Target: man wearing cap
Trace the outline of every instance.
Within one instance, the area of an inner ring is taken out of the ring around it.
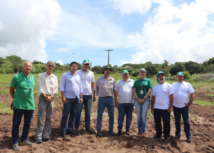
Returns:
[[[22,133],[20,145],[32,145],[32,143],[27,140],[28,134],[30,129],[30,125],[32,120],[34,109],[35,111],[34,95],[33,90],[35,86],[35,77],[30,73],[32,69],[32,63],[29,61],[24,61],[22,65],[22,72],[17,74],[13,76],[10,86],[10,93],[12,97],[14,100],[12,104],[13,110],[13,116],[12,135],[13,149],[16,150],[20,150],[18,145],[19,141],[19,128],[22,118],[23,114],[24,116],[24,122],[23,131]]]
[[[93,93],[93,103],[96,99],[95,96],[94,87],[94,83],[95,79],[94,74],[93,72],[89,70],[90,64],[90,60],[87,59],[83,61],[82,66],[83,64],[83,69],[77,71],[81,79],[83,87],[83,103],[78,105],[78,108],[75,120],[75,127],[77,130],[79,129],[81,113],[82,112],[83,104],[85,107],[85,125],[86,131],[91,132],[89,133],[94,133],[94,131],[90,126],[90,116],[92,101],[92,91]]]
[[[139,129],[138,136],[143,137],[145,136],[145,133],[147,121],[147,114],[150,104],[150,95],[152,91],[152,83],[150,79],[146,78],[146,70],[145,68],[141,68],[139,74],[140,75],[140,79],[138,79],[134,82],[133,91],[135,98],[134,102],[137,114],[138,126],[138,131]]]
[[[97,80],[95,87],[95,91],[97,95],[98,96],[99,96],[98,104],[97,119],[97,126],[96,124],[97,132],[97,136],[101,137],[102,135],[101,131],[102,123],[102,116],[106,106],[108,110],[109,120],[109,134],[114,135],[116,134],[113,132],[114,118],[114,110],[113,95],[115,87],[115,80],[110,76],[111,70],[111,68],[109,67],[105,67],[103,71],[104,75],[105,76],[100,76]]]
[[[54,106],[54,96],[57,94],[58,90],[58,81],[57,77],[51,72],[54,70],[54,62],[52,61],[48,61],[46,65],[47,71],[39,74],[37,84],[37,89],[38,93],[40,93],[39,101],[39,105],[37,123],[36,136],[36,140],[38,144],[42,143],[42,138],[43,136],[43,141],[55,141],[51,139],[50,138],[51,130],[52,118]],[[43,124],[42,126],[43,118],[43,117],[46,111],[46,117],[44,129],[44,133],[43,130]]]
[[[176,76],[177,82],[176,81],[173,85],[172,83],[172,87],[174,91],[174,95],[173,112],[174,112],[176,129],[175,135],[175,139],[180,139],[181,133],[181,122],[180,124],[181,116],[181,114],[184,122],[184,130],[186,134],[188,144],[192,142],[190,129],[189,116],[189,107],[192,103],[194,99],[194,94],[195,90],[193,88],[191,84],[184,81],[184,76],[183,72],[178,72]]]
[[[82,104],[82,92],[83,94],[82,84],[80,76],[76,73],[78,67],[78,63],[76,62],[71,62],[70,67],[70,71],[67,72],[62,75],[60,82],[60,89],[62,98],[63,108],[61,123],[60,128],[62,136],[62,139],[65,140],[66,138],[66,134],[79,135],[77,132],[73,131],[74,124],[75,120],[76,113],[77,111],[78,103]],[[66,129],[67,119],[69,114],[70,114],[69,119],[67,131]]]
[[[168,138],[170,135],[170,114],[173,108],[173,91],[172,87],[169,83],[165,82],[165,76],[164,72],[160,71],[157,74],[157,80],[158,84],[157,85],[153,87],[151,105],[151,111],[154,116],[155,123],[156,135],[155,134],[154,138],[161,138],[162,136],[162,131],[161,118],[163,119],[164,129],[163,131],[164,135],[164,142],[166,143],[168,142]]]
[[[132,88],[134,84],[134,82],[133,80],[129,78],[129,74],[128,70],[123,70],[122,73],[122,79],[118,81],[117,82],[115,86],[115,104],[118,108],[119,115],[118,118],[118,136],[122,134],[122,130],[124,118],[125,114],[126,116],[126,134],[129,135],[130,135],[130,130],[132,119],[133,107],[133,93]],[[118,100],[117,98],[118,96]]]

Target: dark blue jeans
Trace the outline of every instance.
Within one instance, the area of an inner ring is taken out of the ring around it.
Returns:
[[[156,136],[160,136],[162,135],[162,131],[161,118],[163,119],[164,128],[163,132],[164,134],[164,138],[168,138],[170,135],[170,113],[168,113],[168,110],[156,109],[154,109],[154,118],[155,122]]]
[[[26,140],[29,132],[30,126],[32,119],[34,110],[30,110],[16,109],[14,107],[13,112],[14,110],[13,119],[12,134],[12,138],[13,144],[15,144],[19,143],[19,139],[18,141],[19,135],[19,128],[21,121],[23,114],[24,116],[24,125],[22,134],[21,139],[21,141],[25,140],[25,138]]]
[[[96,127],[98,131],[100,131],[102,126],[102,119],[103,113],[105,109],[106,106],[108,110],[109,120],[109,130],[113,130],[114,120],[114,110],[113,97],[99,97],[98,104],[97,119],[97,125]]]
[[[85,127],[88,128],[90,127],[90,115],[91,111],[92,99],[92,95],[83,95],[83,102],[82,104],[78,104],[78,109],[76,114],[75,123],[75,128],[78,129],[80,124],[81,112],[82,112],[83,104],[85,107]]]
[[[147,114],[150,104],[150,98],[145,99],[144,103],[143,104],[139,104],[139,103],[135,97],[135,100],[134,101],[137,114],[138,125],[138,129],[140,133],[145,133],[147,122]]]
[[[67,103],[65,104],[63,104],[63,109],[61,123],[60,127],[61,131],[61,133],[66,133],[66,129],[67,119],[70,112],[70,114],[69,119],[67,132],[69,132],[73,130],[74,122],[76,114],[79,101],[79,99],[78,98],[72,99],[65,98],[67,99]]]
[[[120,103],[118,106],[118,110],[119,114],[118,119],[118,130],[121,131],[123,126],[124,117],[126,114],[126,130],[129,130],[131,126],[132,119],[132,115],[134,106],[133,103]]]
[[[189,118],[189,107],[185,107],[181,108],[175,107],[173,105],[173,110],[175,118],[175,122],[176,130],[175,135],[178,136],[176,135],[181,135],[181,125],[180,121],[181,119],[181,115],[182,115],[184,123],[184,130],[186,134],[186,137],[191,137],[190,127]]]

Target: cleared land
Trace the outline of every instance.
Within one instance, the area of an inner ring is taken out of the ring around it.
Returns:
[[[196,89],[196,102],[190,108],[190,120],[193,143],[189,144],[187,143],[183,129],[183,122],[182,125],[182,136],[180,141],[176,141],[171,138],[168,144],[164,144],[161,140],[155,140],[151,138],[155,135],[154,120],[149,109],[146,134],[146,138],[138,138],[136,135],[138,131],[137,126],[137,116],[134,112],[131,130],[133,135],[129,136],[123,135],[119,137],[117,136],[114,137],[107,134],[108,128],[108,115],[106,109],[103,118],[103,126],[102,131],[104,135],[101,139],[92,134],[86,133],[84,125],[84,111],[82,112],[82,116],[80,130],[81,135],[76,137],[72,136],[67,136],[67,140],[63,142],[60,136],[60,131],[59,129],[63,106],[61,100],[59,93],[55,100],[55,105],[52,126],[52,132],[51,137],[57,141],[53,142],[45,142],[39,145],[36,144],[35,140],[35,136],[38,108],[35,110],[29,134],[29,140],[35,143],[31,146],[20,146],[21,152],[40,152],[38,153],[47,152],[118,152],[165,152],[163,153],[172,152],[214,152],[214,109],[213,105],[214,97],[214,83],[210,82],[192,82],[193,87]],[[9,84],[13,75],[0,75],[0,148],[0,152],[13,152],[12,147],[11,133],[12,123],[12,111],[9,109],[12,99],[9,94]],[[97,111],[97,101],[92,104],[91,126],[95,129],[96,125]],[[174,136],[175,131],[174,118],[172,112],[171,121],[171,135]],[[114,131],[117,132],[117,123],[118,111],[115,106],[115,118]],[[36,107],[38,104],[38,94],[35,89],[35,99]],[[21,136],[23,121],[20,127],[20,136]],[[116,73],[112,75],[116,80]],[[103,74],[97,74],[96,78],[101,75]],[[57,75],[60,80],[60,73]],[[117,75],[118,80],[121,76]],[[156,84],[152,78],[154,85]],[[166,81],[171,83],[174,81]],[[124,126],[124,132],[125,130],[125,124]]]

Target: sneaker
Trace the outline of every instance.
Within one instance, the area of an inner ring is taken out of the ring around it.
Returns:
[[[43,138],[43,141],[56,141],[50,138]]]
[[[21,140],[20,145],[32,145],[32,143],[26,139],[22,141]]]
[[[122,131],[120,129],[117,134],[117,136],[118,136],[122,135]]]
[[[13,145],[13,149],[19,151],[20,150],[18,144],[18,143],[14,144]]]
[[[114,130],[109,130],[108,133],[113,136],[114,136],[116,135],[117,134],[112,131]]]
[[[66,138],[66,133],[61,133],[61,136],[64,141]]]
[[[87,131],[91,133],[95,133],[93,129],[90,127],[85,129],[87,130],[85,131]]]
[[[158,136],[156,135],[152,138],[155,139],[159,139],[163,136]]]
[[[96,135],[100,137],[102,137],[102,135],[101,131],[97,130],[97,134]]]
[[[168,143],[168,138],[164,138],[163,142],[166,143]]]
[[[42,143],[42,139],[37,139],[37,144],[41,144]]]
[[[191,137],[188,137],[187,140],[188,143],[191,143],[192,141]]]
[[[177,140],[180,139],[180,135],[178,135],[173,138]]]

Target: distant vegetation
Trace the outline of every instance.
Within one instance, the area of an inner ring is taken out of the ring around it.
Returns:
[[[174,76],[179,71],[183,71],[186,77],[190,79],[192,74],[201,74],[214,72],[214,57],[208,60],[203,62],[204,63],[198,63],[193,61],[183,62],[177,62],[173,64],[170,64],[169,61],[165,60],[162,64],[157,64],[150,62],[143,63],[137,64],[128,63],[124,64],[120,67],[119,67],[115,65],[114,66],[110,65],[112,68],[113,73],[118,72],[120,72],[125,69],[129,70],[130,74],[134,77],[137,77],[139,74],[139,69],[142,68],[146,68],[147,72],[147,77],[151,77],[155,75],[156,75],[157,71],[161,70],[165,72],[166,76],[169,77]],[[0,73],[4,74],[13,73],[17,73],[21,71],[21,67],[24,60],[19,57],[15,55],[11,55],[13,56],[8,56],[5,58],[0,57]],[[41,62],[36,60],[32,62],[33,64],[32,73],[40,73],[45,71],[46,69],[46,63]],[[55,63],[55,72],[64,72],[68,70],[69,68],[69,62],[68,64],[60,65],[59,63]],[[96,73],[102,73],[103,67],[107,66],[106,65],[102,66],[93,66],[92,64],[91,70]],[[79,63],[78,68],[79,69],[83,68],[82,67],[81,63]]]

